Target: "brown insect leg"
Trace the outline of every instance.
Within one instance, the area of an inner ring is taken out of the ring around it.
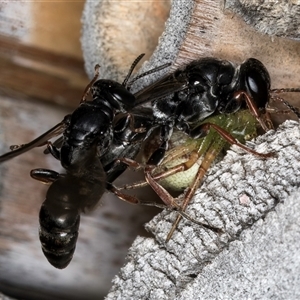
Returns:
[[[244,100],[245,100],[248,107],[250,111],[260,124],[264,131],[266,132],[271,129],[273,129],[273,125],[269,117],[267,116],[266,115],[266,120],[263,119],[261,113],[252,99],[246,92],[242,91],[238,91],[234,94],[234,98],[239,101],[242,101],[242,97],[244,96]]]
[[[160,172],[156,174],[153,176],[151,175],[153,179],[157,181],[164,179],[179,172],[181,172],[185,171],[191,167],[195,164],[199,157],[197,153],[194,151],[191,152],[193,153],[189,153],[189,158],[187,161],[170,168],[169,168],[165,171]],[[142,181],[131,184],[128,184],[123,186],[119,188],[120,190],[125,189],[127,190],[132,189],[139,188],[147,186],[148,183],[145,181]],[[168,157],[168,162],[172,159],[175,159],[183,154],[187,154],[187,152],[182,154],[182,150],[175,155],[171,155],[171,159]],[[151,171],[151,174],[153,173],[152,171],[155,170],[155,166],[148,166],[148,171]],[[165,163],[165,161],[162,162]]]
[[[122,192],[116,187],[112,185],[109,188],[108,186],[108,190],[114,194],[120,199],[128,203],[136,205],[137,204],[149,206],[159,207],[157,208],[165,209],[166,207],[165,205],[154,202],[148,202],[139,200],[137,197],[130,195],[126,194]],[[180,207],[179,208],[180,210]]]
[[[210,151],[210,148],[209,150],[205,156],[200,167],[199,168],[193,183],[192,184],[185,193],[184,200],[184,201],[181,206],[181,210],[184,211],[191,200],[196,191],[200,184],[203,179],[204,176],[212,163],[215,159],[218,154],[219,154],[219,149]],[[168,242],[171,238],[181,219],[181,215],[178,215],[167,237],[166,242]]]
[[[165,189],[156,181],[154,179],[151,175],[151,171],[147,168],[146,167],[145,173],[145,177],[147,182],[161,199],[166,205],[167,207],[171,208],[175,208],[180,209],[180,205],[178,205],[174,197],[172,197],[166,189]]]
[[[152,177],[152,178],[157,181],[166,178],[179,172],[181,172],[185,170],[185,169],[180,163],[180,165],[172,167],[166,171],[163,171],[159,173]],[[119,188],[120,190],[124,189],[128,190],[133,189],[140,188],[144,187],[148,185],[147,181],[141,181],[131,184],[127,184]]]
[[[241,143],[236,139],[228,132],[219,126],[215,124],[209,123],[205,123],[201,125],[202,128],[202,125],[204,129],[208,131],[211,127],[214,128],[217,133],[229,143],[232,145],[236,145],[246,151],[254,155],[264,158],[268,158],[274,156],[275,154],[271,152],[269,153],[261,153],[257,152]]]
[[[147,182],[160,197],[166,205],[167,206],[163,208],[176,209],[179,214],[180,215],[176,218],[180,220],[183,217],[192,222],[203,227],[211,230],[217,233],[221,233],[223,232],[221,229],[213,227],[203,223],[197,221],[184,212],[184,210],[169,193],[169,192],[162,187],[159,183],[157,183],[151,175],[151,173],[148,169],[145,173]],[[169,239],[167,237],[166,241],[167,243]],[[177,225],[176,225],[173,231],[175,230]],[[173,225],[172,230],[174,226],[175,225]]]
[[[181,206],[181,210],[184,211],[202,181],[204,176],[211,164],[220,152],[220,150],[217,146],[215,149],[213,145],[208,150],[197,173],[194,181],[185,194],[183,203]],[[210,123],[205,123],[201,125],[205,131],[209,131],[211,127],[223,138],[228,142],[236,145],[248,152],[257,156],[261,157],[266,158],[274,156],[274,153],[259,153],[249,148],[242,144],[238,141],[228,132],[217,125]],[[179,215],[175,221],[170,232],[169,233],[166,241],[169,241],[173,234],[178,224],[181,219],[181,215]]]
[[[139,199],[136,198],[136,197],[129,195],[125,194],[121,192],[115,187],[112,186],[109,190],[109,191],[113,193],[120,199],[131,204],[138,204],[140,203]]]

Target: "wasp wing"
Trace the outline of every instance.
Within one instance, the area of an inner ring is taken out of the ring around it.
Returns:
[[[152,84],[148,86],[136,93],[134,95],[136,99],[136,106],[155,100],[158,100],[166,97],[174,93],[188,88],[188,80],[186,76],[182,76],[182,73],[176,72],[175,72],[165,76],[160,79]]]
[[[4,154],[0,157],[0,163],[13,158],[22,154],[36,147],[39,147],[45,145],[49,139],[63,133],[67,126],[67,125],[64,119],[63,121],[56,125],[52,128],[37,138],[30,142],[21,146],[16,149]]]

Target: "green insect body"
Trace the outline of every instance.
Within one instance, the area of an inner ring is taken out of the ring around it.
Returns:
[[[172,141],[171,148],[166,154],[166,157],[160,166],[156,168],[154,175],[167,170],[180,164],[188,164],[191,166],[186,170],[159,180],[159,183],[164,187],[169,190],[181,192],[191,185],[200,167],[203,167],[203,176],[212,163],[225,151],[230,147],[229,142],[224,139],[215,129],[211,127],[207,135],[204,137],[197,139],[193,139],[181,133],[176,134]],[[229,133],[242,144],[251,139],[257,136],[257,128],[260,126],[254,116],[247,110],[241,110],[232,114],[219,114],[206,119],[206,120],[200,124],[209,123],[217,125]],[[198,159],[193,162],[191,156]]]

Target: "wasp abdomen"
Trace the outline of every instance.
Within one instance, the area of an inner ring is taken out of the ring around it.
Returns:
[[[80,221],[80,216],[77,209],[71,209],[58,205],[52,205],[46,201],[42,205],[39,216],[40,222],[40,226],[39,235],[43,252],[50,264],[57,268],[62,269],[68,265],[72,259],[75,249],[78,236],[78,232]]]

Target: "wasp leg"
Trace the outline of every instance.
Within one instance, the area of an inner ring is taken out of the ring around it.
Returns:
[[[40,169],[35,169],[31,170],[30,175],[32,178],[46,184],[52,183],[58,179],[64,176],[64,175],[52,170],[39,168]]]
[[[120,199],[131,204],[137,204],[157,207],[163,209],[176,210],[179,214],[179,215],[196,224],[212,230],[220,234],[222,231],[221,229],[212,227],[206,224],[199,222],[191,217],[182,210],[181,206],[177,204],[176,200],[168,202],[164,196],[160,197],[164,202],[164,204],[153,202],[140,201],[137,197],[123,193],[120,188],[116,187],[110,183],[107,184],[107,189],[114,194]],[[162,172],[158,174],[153,178],[148,178],[148,183],[155,190],[155,187],[158,186],[162,189],[164,194],[168,194],[168,192],[155,181],[161,179],[162,179],[174,174],[188,169],[195,163],[198,158],[198,154],[194,152],[193,154],[190,154],[190,159],[186,162],[172,168],[170,168],[169,172]],[[133,160],[126,158],[121,158],[115,161],[117,162],[124,163],[130,167],[136,169],[145,168],[145,174],[147,177],[147,173],[151,173],[151,171],[156,168],[153,166],[148,166],[146,167],[139,163]],[[176,155],[179,156],[179,151]],[[174,159],[175,155],[172,156]],[[143,184],[144,187],[144,181]]]
[[[58,160],[60,160],[60,152],[57,147],[52,144],[51,142],[47,142],[47,150],[52,156]]]
[[[177,173],[185,171],[192,167],[196,162],[198,160],[199,156],[197,152],[192,150],[188,147],[181,146],[178,151],[178,149],[174,150],[170,150],[171,154],[170,152],[164,160],[163,159],[162,165],[164,165],[169,162],[178,158],[181,157],[188,155],[188,157],[186,161],[172,167],[169,167],[164,170],[160,172],[156,173],[151,177],[156,181],[158,181],[164,179]],[[119,190],[125,189],[127,190],[139,188],[144,187],[148,185],[147,181],[140,181],[132,184],[128,184],[121,187],[119,187]],[[151,168],[155,171],[156,167],[154,166],[148,166],[148,168],[153,167]],[[142,166],[138,168],[144,168],[145,170],[145,167],[141,165]]]
[[[53,142],[52,145],[58,149],[60,149],[61,148],[64,141],[64,137],[62,136],[60,137]],[[45,154],[49,154],[50,153],[49,149],[46,148],[43,153]]]
[[[152,206],[164,209],[168,207],[167,206],[163,204],[161,204],[154,202],[142,201],[137,198],[137,197],[130,195],[124,193],[120,191],[120,189],[110,183],[107,184],[107,189],[114,194],[120,199],[131,204],[137,204],[149,206]],[[180,206],[177,205],[176,208],[180,210]]]
[[[121,199],[127,202],[135,204],[139,203],[139,200],[134,200],[135,197],[122,193],[121,190],[128,189],[133,189],[142,187],[147,186],[147,182],[143,181],[135,183],[132,184],[122,186],[117,188],[112,185],[108,185],[108,190],[109,190],[114,193]],[[118,164],[124,164],[134,171],[139,171],[137,170],[145,169],[145,165],[141,164],[136,161],[129,158],[119,158],[114,161],[114,167],[116,168]]]
[[[244,99],[249,109],[252,114],[257,120],[265,132],[266,132],[271,129],[274,129],[272,122],[269,117],[268,114],[265,114],[265,121],[264,118],[261,116],[264,114],[262,114],[253,100],[245,91],[237,91],[236,93],[235,91],[234,97],[236,100],[241,102]]]
[[[168,206],[168,205],[152,202],[141,201],[137,198],[133,196],[125,194],[121,192],[117,188],[112,185],[108,187],[109,191],[113,193],[119,198],[122,200],[131,204],[136,204],[155,207],[163,209],[174,210],[176,210],[179,215],[192,222],[198,225],[211,230],[217,233],[223,233],[223,230],[218,228],[213,227],[198,221],[193,218],[183,211],[181,207],[175,202],[171,204],[173,205]],[[168,194],[168,192],[161,187],[158,183],[154,181],[153,184],[157,185],[161,188]]]
[[[147,165],[152,165],[156,166],[160,164],[162,161],[168,148],[168,143],[170,139],[173,132],[174,123],[170,122],[162,126],[160,126],[160,138],[161,142],[158,148],[154,151],[150,157],[147,162]]]
[[[120,199],[131,204],[143,204],[140,200],[135,197],[131,195],[126,194],[120,191],[122,190],[116,187],[112,184],[111,183],[107,183],[107,190],[108,190],[113,193]],[[118,164],[122,164],[122,163],[128,166],[132,169],[134,170],[138,170],[142,168],[144,168],[144,166],[133,160],[128,158],[119,158],[114,161],[114,165],[117,166]],[[151,205],[154,206],[156,205]]]
[[[184,201],[180,207],[180,211],[184,212],[191,199],[195,193],[201,182],[204,176],[211,164],[213,162],[220,152],[219,148],[214,149],[209,149],[203,160],[201,165],[198,170],[193,182],[185,193],[183,197]],[[178,205],[175,198],[172,197],[167,190],[164,189],[161,185],[156,182],[158,176],[159,179],[167,177],[161,173],[155,176],[152,176],[151,168],[146,168],[145,172],[145,176],[148,183],[168,207],[173,207],[177,209]],[[172,227],[172,228],[167,237],[166,242],[170,240],[182,216],[182,214],[177,217],[177,218]],[[170,169],[172,170],[176,168],[180,168],[186,170],[191,166],[189,164],[183,163]],[[210,229],[216,232],[220,232],[220,229],[201,223],[203,227]],[[194,157],[189,163],[195,162]],[[167,173],[168,177],[171,174]]]
[[[116,165],[118,163],[123,163],[125,164],[132,169],[136,171],[141,169],[145,168],[145,166],[132,159],[128,158],[124,157],[126,158],[120,158],[115,160]]]
[[[129,113],[128,114],[125,119],[122,125],[122,123],[120,124],[124,127],[116,128],[114,128],[114,131],[118,130],[118,132],[120,132],[124,131],[128,128],[134,133],[142,133],[146,132],[147,128],[143,127],[138,127],[138,129],[135,125],[134,115]]]
[[[120,190],[114,187],[109,190],[114,193],[120,198],[125,201],[134,204],[138,204],[154,206],[161,208],[165,208],[173,210],[175,209],[179,214],[180,218],[177,222],[183,217],[187,219],[196,224],[211,230],[218,233],[222,232],[222,230],[203,223],[199,222],[192,218],[184,212],[185,209],[200,183],[197,179],[201,181],[206,171],[202,168],[200,172],[200,178],[197,173],[196,181],[193,184],[189,191],[186,195],[185,199],[186,203],[181,206],[176,202],[176,199],[171,196],[161,185],[157,183],[157,180],[163,179],[176,173],[184,171],[188,169],[195,164],[199,157],[198,153],[196,151],[192,151],[192,153],[189,153],[189,159],[185,162],[173,167],[166,171],[157,174],[152,177],[152,173],[155,168],[154,166],[149,166],[145,167],[145,177],[147,182],[157,194],[161,199],[165,205],[154,203],[146,202],[142,202],[133,196],[127,195],[120,192]],[[141,168],[141,165],[134,161],[126,159],[121,159],[119,160],[129,165],[129,166],[137,168]],[[220,152],[216,150],[217,153],[213,154],[210,152],[211,158],[207,165],[207,169],[211,163]],[[177,157],[182,156],[182,151],[176,151],[169,159],[171,160]],[[131,186],[135,188],[147,185],[143,182]],[[172,237],[173,232],[176,228],[178,223],[177,223],[172,232],[168,236],[167,241]],[[186,149],[186,154],[188,153],[188,149]]]
[[[232,145],[236,145],[246,151],[252,154],[260,157],[265,158],[271,157],[275,155],[276,154],[272,152],[268,153],[260,153],[255,151],[241,143],[236,139],[228,132],[219,126],[215,124],[209,123],[204,123],[192,130],[192,136],[198,137],[202,137],[206,135],[209,131],[211,127],[212,128],[225,140]]]
[[[107,189],[114,194],[120,199],[131,204],[140,204],[140,200],[133,196],[122,193],[119,189],[112,185],[108,184],[108,185]]]
[[[114,194],[120,199],[130,204],[139,205],[153,206],[156,207],[163,209],[167,208],[167,206],[163,204],[157,203],[156,202],[142,201],[136,197],[131,195],[126,194],[122,192],[115,186],[109,183],[108,182],[107,188],[110,192]],[[180,210],[180,206],[176,207]]]

